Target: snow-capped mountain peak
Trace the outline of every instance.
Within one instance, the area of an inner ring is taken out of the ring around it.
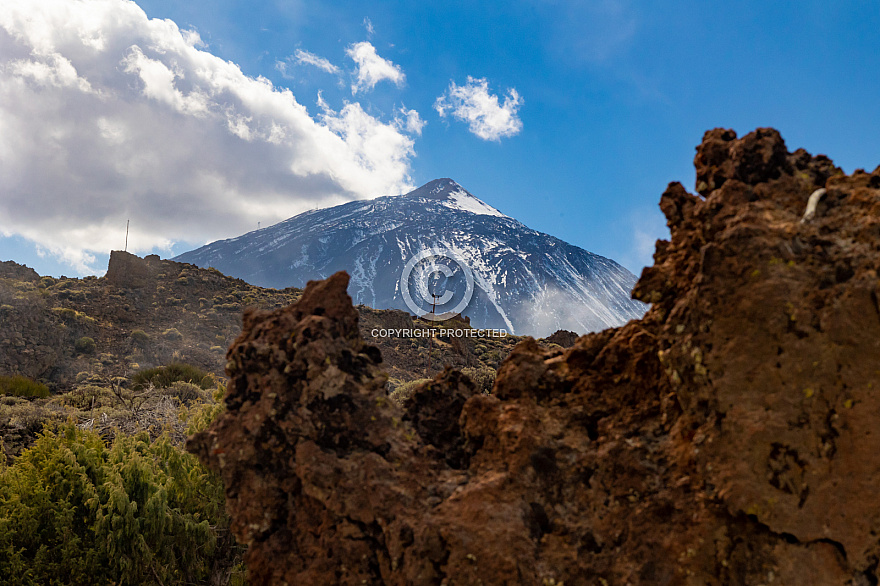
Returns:
[[[427,250],[444,250],[472,273],[473,297],[462,311],[476,328],[502,328],[512,333],[545,336],[560,328],[584,333],[618,325],[642,315],[647,307],[629,297],[637,278],[615,262],[529,228],[478,199],[450,178],[435,180],[407,194],[356,201],[329,208],[307,212],[271,226],[228,240],[215,242],[174,259],[205,267],[209,266],[257,285],[272,287],[303,286],[309,280],[323,278],[343,269],[351,276],[349,291],[355,302],[378,308],[396,308],[409,310],[401,288],[407,263]],[[464,286],[453,277],[444,285],[450,290]],[[428,264],[426,275],[436,266]],[[426,286],[421,283],[422,299]]]
[[[484,215],[500,217],[507,217],[496,209],[482,201],[470,193],[452,179],[445,178],[435,180],[408,194],[401,196],[412,199],[424,198],[437,201],[442,205],[450,209],[472,213],[478,215]]]

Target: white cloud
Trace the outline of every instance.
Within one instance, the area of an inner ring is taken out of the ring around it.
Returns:
[[[338,67],[325,58],[321,57],[310,52],[299,49],[295,51],[294,57],[297,62],[301,64],[306,64],[314,66],[330,74],[339,74],[340,70]]]
[[[401,67],[377,55],[375,47],[370,42],[360,42],[346,48],[346,53],[357,65],[357,80],[352,86],[352,93],[355,94],[359,91],[372,89],[379,81],[388,80],[398,86],[402,85],[406,79]]]
[[[120,247],[119,231],[129,217],[133,227],[128,250],[143,253],[156,247],[168,249],[175,241],[199,244],[281,220],[307,209],[408,190],[412,185],[408,176],[414,143],[395,120],[386,123],[365,112],[358,104],[348,104],[338,113],[327,108],[313,118],[289,90],[278,88],[265,78],[247,77],[238,66],[206,52],[196,32],[182,31],[171,21],[151,19],[134,3],[124,0],[73,1],[69,0],[5,0],[0,7],[0,195],[0,234],[22,236],[82,272],[96,272],[93,254]]]
[[[468,76],[466,85],[460,86],[451,81],[448,91],[435,101],[434,108],[442,118],[450,113],[457,119],[468,123],[470,132],[485,140],[495,140],[516,135],[522,130],[522,122],[517,114],[523,103],[523,99],[514,88],[508,89],[503,104],[499,104],[498,96],[489,93],[487,79],[478,79]]]
[[[426,123],[415,109],[411,109],[407,110],[404,106],[398,109],[398,115],[395,119],[395,126],[399,129],[406,131],[406,132],[420,136]]]
[[[363,24],[369,37],[371,38],[374,34],[375,30],[372,22],[368,17],[364,17]]]

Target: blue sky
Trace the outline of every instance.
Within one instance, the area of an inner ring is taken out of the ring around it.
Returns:
[[[131,251],[171,256],[215,239],[230,237],[311,208],[391,193],[441,177],[452,177],[479,198],[529,226],[618,261],[637,274],[650,261],[654,240],[668,235],[656,202],[669,181],[679,180],[692,190],[694,149],[707,129],[722,125],[743,134],[761,125],[779,128],[789,147],[827,154],[848,172],[880,164],[880,6],[875,2],[677,2],[513,0],[509,2],[274,2],[141,0],[136,6],[121,0],[94,2],[9,0],[0,10],[0,257],[24,262],[45,275],[103,273],[109,249],[123,246],[126,218],[132,218]],[[482,128],[454,116],[468,106],[485,109]],[[417,111],[419,124],[407,126],[406,112]],[[357,48],[366,51],[367,62],[354,59]]]

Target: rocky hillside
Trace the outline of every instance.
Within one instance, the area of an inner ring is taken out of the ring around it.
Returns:
[[[103,368],[118,371],[133,370],[183,361],[222,375],[226,349],[240,331],[242,308],[249,305],[280,307],[298,298],[300,291],[295,289],[279,291],[261,289],[219,273],[150,256],[144,259],[119,251],[113,251],[106,277],[84,279],[41,277],[31,269],[8,261],[0,265],[0,375],[22,375],[45,382],[56,391],[70,390],[79,372],[90,372]]]
[[[175,416],[161,396],[152,397],[139,416],[132,408],[135,392],[127,388],[125,398],[116,386],[129,384],[141,373],[176,363],[185,363],[216,375],[213,385],[224,384],[227,347],[241,333],[241,318],[244,308],[278,309],[300,298],[300,289],[275,290],[256,287],[212,270],[149,256],[145,259],[114,250],[105,277],[80,279],[43,277],[27,267],[11,262],[0,262],[0,395],[9,377],[22,376],[48,388],[49,396],[0,396],[0,437],[7,455],[13,457],[33,441],[44,423],[74,418],[82,422],[99,421],[105,429],[121,427],[131,431],[160,426]],[[439,324],[413,319],[407,312],[359,307],[361,334],[381,349],[388,391],[406,396],[415,380],[435,375],[447,366],[464,369],[482,389],[490,389],[497,367],[520,338],[469,337],[472,327],[460,317]],[[544,343],[548,348],[572,344],[575,336],[570,332],[560,332]],[[210,402],[210,393],[178,389],[175,394],[198,395]]]
[[[45,383],[58,393],[71,389],[79,373],[101,370],[135,371],[176,361],[190,363],[223,376],[226,350],[241,330],[241,312],[248,307],[267,309],[282,307],[298,299],[301,289],[262,289],[212,270],[149,256],[144,259],[119,251],[112,252],[107,274],[103,278],[88,277],[84,279],[41,277],[30,268],[9,261],[0,264],[0,376],[20,374]],[[469,337],[461,331],[473,329],[463,318],[439,323],[423,322],[400,310],[378,310],[359,305],[361,334],[381,349],[393,385],[439,372],[445,365],[461,368],[496,368],[520,337]],[[570,332],[559,332],[546,345],[571,345],[576,337]],[[435,337],[416,332],[438,327]],[[83,338],[93,339],[94,345],[80,342]],[[460,331],[441,334],[438,328]]]
[[[658,243],[654,266],[644,271],[635,291],[651,308],[643,319],[578,339],[572,348],[547,350],[525,339],[502,364],[491,395],[480,394],[455,371],[445,371],[398,404],[388,400],[378,352],[358,336],[358,315],[345,292],[347,279],[342,273],[308,287],[297,304],[272,312],[251,312],[229,353],[227,411],[189,447],[223,476],[234,533],[249,547],[247,562],[253,583],[641,585],[877,584],[880,543],[880,435],[875,430],[880,411],[880,311],[877,267],[880,262],[880,169],[846,176],[825,157],[787,149],[777,131],[762,128],[740,139],[730,130],[708,131],[696,155],[697,196],[672,183],[659,202],[671,228],[671,241]],[[816,213],[803,217],[811,199]]]

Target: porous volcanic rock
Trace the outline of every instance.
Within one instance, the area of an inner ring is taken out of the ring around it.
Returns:
[[[143,288],[156,285],[156,277],[159,272],[160,261],[158,256],[151,255],[144,259],[124,251],[115,250],[111,252],[105,279],[108,283],[121,288]]]
[[[549,344],[556,344],[564,348],[567,348],[573,346],[579,336],[576,332],[565,330],[558,330],[546,338],[545,337],[545,342]]]
[[[520,343],[501,366],[492,395],[474,394],[465,379],[448,370],[418,390],[402,409],[387,399],[377,353],[360,339],[344,273],[309,285],[298,303],[273,312],[247,314],[243,333],[229,351],[227,410],[210,429],[192,438],[190,448],[223,476],[235,535],[248,546],[247,563],[255,584],[490,584],[641,585],[876,584],[880,537],[880,431],[880,303],[880,169],[846,176],[826,157],[788,151],[776,130],[762,128],[740,139],[731,130],[708,131],[695,159],[700,197],[672,183],[660,199],[672,240],[658,242],[654,266],[645,270],[633,295],[653,305],[642,320],[579,338],[571,348],[544,349],[531,339]],[[813,220],[800,222],[810,193],[823,186],[828,190]]]

